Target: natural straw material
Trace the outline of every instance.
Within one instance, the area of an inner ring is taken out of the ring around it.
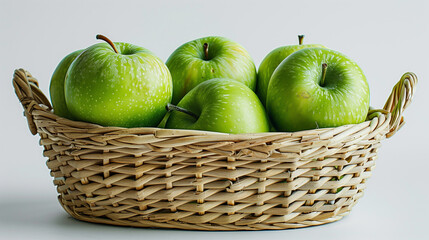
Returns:
[[[15,70],[13,81],[16,93],[23,106],[31,132],[40,136],[47,162],[59,194],[59,201],[66,211],[77,219],[90,222],[139,227],[177,228],[195,230],[251,230],[296,228],[322,224],[338,220],[348,213],[362,195],[375,164],[380,141],[393,135],[403,124],[402,112],[411,100],[417,79],[413,73],[406,73],[394,88],[383,110],[370,110],[367,121],[359,124],[289,133],[277,132],[254,134],[227,134],[201,131],[152,128],[133,128],[107,127],[65,119],[55,115],[49,102],[40,90],[36,79],[23,69]]]

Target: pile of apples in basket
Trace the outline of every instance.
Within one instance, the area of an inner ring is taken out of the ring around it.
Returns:
[[[58,115],[69,119],[94,123],[104,126],[133,127],[158,127],[176,129],[188,129],[232,133],[254,133],[274,131],[288,132],[353,124],[365,121],[369,108],[370,93],[366,78],[362,70],[353,60],[341,53],[317,44],[302,44],[303,36],[299,35],[299,44],[279,47],[271,51],[262,61],[258,70],[250,55],[243,46],[227,38],[215,36],[206,37],[187,42],[176,49],[165,63],[147,49],[128,43],[114,42],[102,35],[97,35],[97,39],[104,40],[87,48],[70,53],[59,64],[53,74],[50,85],[50,94],[54,111]]]

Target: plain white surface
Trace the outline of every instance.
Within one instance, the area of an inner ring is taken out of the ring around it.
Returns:
[[[0,201],[0,239],[164,239],[173,237],[177,239],[262,239],[427,239],[428,207],[429,195],[427,190],[429,159],[427,143],[428,85],[425,79],[429,78],[429,28],[429,4],[425,1],[315,1],[182,1],[30,1],[1,1],[0,7],[0,58],[1,136]],[[240,43],[251,53],[257,67],[268,52],[279,46],[297,43],[297,34],[306,34],[305,43],[319,43],[344,53],[356,61],[364,71],[370,84],[372,107],[382,107],[393,86],[405,71],[414,71],[420,79],[414,101],[404,113],[407,124],[393,137],[383,142],[376,168],[368,182],[364,197],[360,199],[349,216],[338,222],[316,227],[294,230],[247,232],[204,232],[126,228],[80,222],[69,217],[62,209],[56,199],[56,192],[36,136],[31,135],[11,83],[14,68],[25,68],[38,78],[43,92],[47,94],[51,75],[59,61],[68,53],[96,43],[95,36],[100,32],[115,41],[129,42],[148,48],[165,61],[173,50],[185,42],[208,35],[219,35],[228,37]]]

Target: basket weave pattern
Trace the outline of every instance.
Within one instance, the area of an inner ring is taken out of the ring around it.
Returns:
[[[366,122],[360,124],[290,133],[277,132],[256,134],[227,134],[201,131],[152,128],[131,128],[107,127],[64,119],[53,114],[51,105],[39,88],[37,81],[24,69],[15,70],[13,82],[16,93],[23,106],[31,132],[40,136],[48,166],[59,194],[59,202],[70,215],[77,219],[91,222],[140,227],[174,228],[200,230],[248,230],[296,228],[322,224],[338,220],[348,213],[362,195],[375,164],[380,141],[393,135],[403,124],[402,111],[410,104],[417,78],[413,73],[406,73],[394,88],[384,108],[370,111]]]

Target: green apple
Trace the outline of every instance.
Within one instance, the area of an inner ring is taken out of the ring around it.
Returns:
[[[95,123],[105,126],[134,127],[144,127],[157,126],[166,112],[165,105],[171,101],[172,93],[172,80],[168,69],[164,63],[150,51],[142,47],[127,43],[114,43],[102,35],[97,35],[97,39],[103,39],[108,43],[99,43],[89,47],[75,59],[68,70],[65,82],[65,98],[68,109],[78,120]]]
[[[162,120],[160,122],[157,127],[160,128],[165,128],[165,125],[167,121],[170,114],[170,112],[167,112],[164,116]]]
[[[202,130],[229,133],[248,133],[269,132],[269,124],[267,116],[263,106],[257,96],[250,88],[239,82],[231,79],[221,78],[217,78],[203,82],[186,94],[176,107],[170,104],[168,107],[171,111],[165,128]]]
[[[264,58],[259,67],[258,72],[258,78],[256,92],[264,106],[266,105],[267,91],[270,79],[274,71],[281,62],[291,54],[301,49],[315,47],[320,47],[324,48],[324,46],[317,44],[302,44],[304,35],[299,35],[299,45],[292,45],[279,47],[273,50]]]
[[[166,64],[171,73],[173,82],[173,96],[172,103],[177,104],[184,95],[200,83],[207,80],[215,78],[230,78],[241,82],[253,90],[255,89],[257,76],[256,69],[253,61],[248,52],[240,44],[223,37],[211,36],[198,39],[185,43],[173,52],[166,62]]]
[[[75,59],[83,50],[78,50],[69,54],[65,57],[61,61],[56,68],[52,76],[49,89],[50,93],[51,100],[55,114],[64,118],[73,119],[73,118],[68,109],[65,100],[64,90],[64,86],[66,74],[70,65]]]
[[[341,53],[324,48],[305,48],[290,55],[276,68],[269,83],[267,95],[267,112],[275,128],[279,131],[295,131],[319,128],[332,127],[363,122],[368,114],[370,96],[368,84],[361,68],[353,61]]]

